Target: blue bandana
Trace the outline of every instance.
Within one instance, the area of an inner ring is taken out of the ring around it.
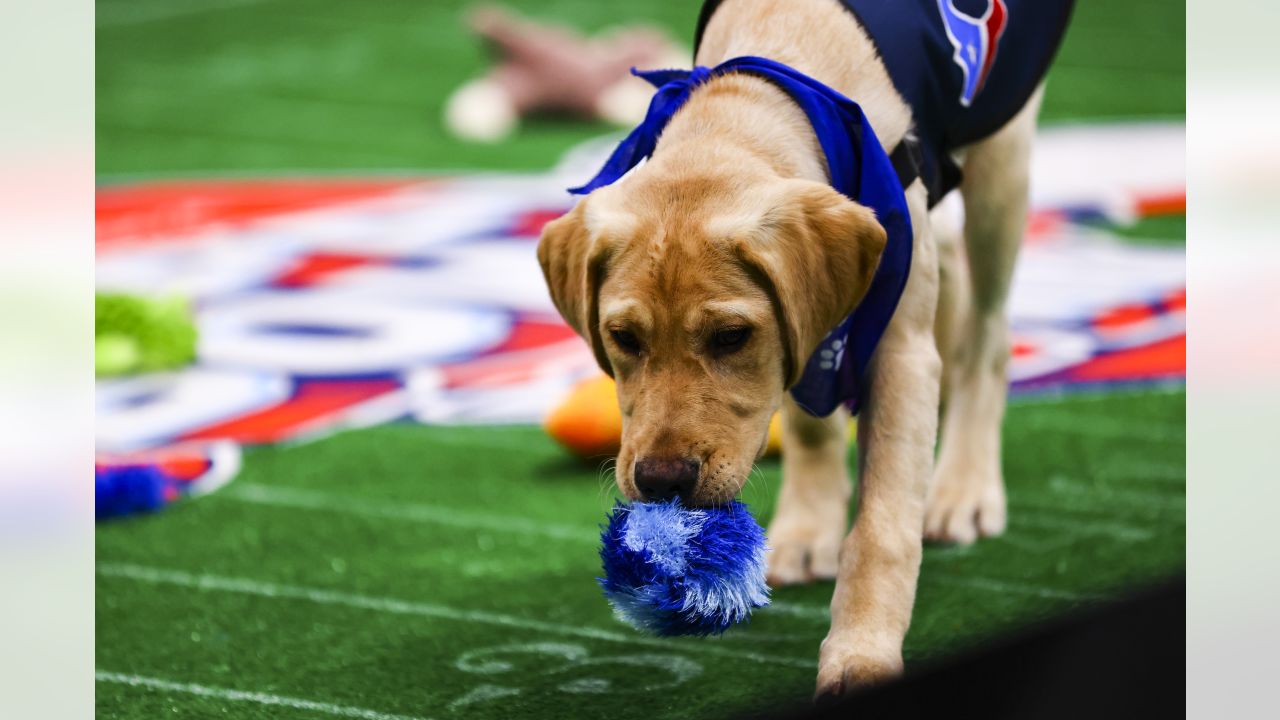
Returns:
[[[654,151],[661,132],[694,89],[714,76],[738,72],[763,77],[788,94],[807,115],[827,160],[832,187],[854,201],[872,209],[888,235],[885,249],[869,290],[857,308],[825,337],[808,361],[801,379],[790,391],[799,406],[815,416],[827,416],[843,402],[856,414],[860,404],[860,387],[875,348],[888,325],[905,286],[911,262],[913,236],[903,188],[894,167],[858,104],[831,88],[787,66],[765,58],[746,56],[731,59],[713,68],[696,67],[692,70],[631,71],[658,88],[643,122],[622,141],[593,180],[568,192],[581,195],[615,182]]]

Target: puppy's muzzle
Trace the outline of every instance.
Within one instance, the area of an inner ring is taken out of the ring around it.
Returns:
[[[692,496],[697,484],[700,472],[700,462],[694,459],[645,457],[635,462],[633,476],[638,493],[645,501],[663,501],[678,497],[683,501],[688,501]]]

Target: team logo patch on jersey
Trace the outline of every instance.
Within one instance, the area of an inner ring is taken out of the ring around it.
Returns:
[[[953,60],[960,68],[963,74],[963,84],[959,103],[968,108],[985,84],[995,60],[1000,40],[1007,25],[1007,8],[1004,0],[987,0],[986,12],[976,17],[963,12],[956,7],[955,0],[937,0],[940,13],[947,36],[954,48]]]

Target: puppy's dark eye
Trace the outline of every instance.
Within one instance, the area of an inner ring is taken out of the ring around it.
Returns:
[[[618,347],[628,354],[637,355],[641,352],[641,346],[639,341],[634,334],[626,330],[615,329],[609,331],[611,337]]]
[[[751,334],[751,327],[733,327],[718,330],[713,337],[713,348],[720,353],[730,353],[738,350],[745,345]]]

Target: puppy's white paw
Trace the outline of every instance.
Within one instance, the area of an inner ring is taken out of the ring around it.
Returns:
[[[842,696],[860,687],[879,683],[900,676],[904,668],[900,649],[893,643],[877,648],[878,643],[868,643],[828,636],[824,641],[821,648],[815,698],[819,699]]]
[[[835,578],[839,568],[839,554],[845,530],[843,519],[829,518],[824,522],[816,515],[804,521],[794,522],[782,516],[772,522],[767,532],[769,546],[767,580],[772,588]]]
[[[981,537],[999,536],[1004,531],[1006,524],[1006,501],[1003,482],[998,472],[971,469],[958,470],[940,466],[936,472],[927,497],[924,535],[926,539],[934,541],[968,544]]]

